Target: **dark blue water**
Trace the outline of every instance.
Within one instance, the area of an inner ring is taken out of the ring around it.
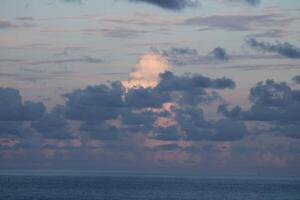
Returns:
[[[70,174],[66,175],[60,174],[53,175],[25,174],[11,175],[13,174],[0,174],[0,200],[203,200],[296,200],[300,200],[300,181],[296,179],[248,178],[218,178],[184,177],[167,176],[137,175],[80,175]]]

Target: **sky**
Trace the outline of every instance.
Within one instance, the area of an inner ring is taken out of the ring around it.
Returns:
[[[88,0],[0,0],[0,169],[122,170],[135,171],[186,171],[217,174],[247,174],[300,175],[300,1],[295,0]]]

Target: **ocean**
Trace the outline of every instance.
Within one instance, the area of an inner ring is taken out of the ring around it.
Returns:
[[[190,176],[179,176],[147,174],[98,173],[42,173],[38,172],[32,173],[20,173],[0,173],[0,200],[300,200],[300,180],[296,178],[274,178],[270,177],[264,178],[246,177],[242,178],[232,177],[212,177]]]

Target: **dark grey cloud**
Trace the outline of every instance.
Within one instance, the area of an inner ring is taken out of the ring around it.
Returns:
[[[131,89],[126,93],[125,98],[126,103],[129,107],[136,108],[160,108],[162,105],[163,104],[170,100],[170,98],[167,92],[159,92],[155,89],[149,88],[135,88]]]
[[[167,58],[172,64],[181,66],[182,65],[190,65],[199,63],[203,60],[202,59],[200,55],[196,49],[189,48],[185,47],[187,48],[172,48],[168,50],[163,50],[161,54]]]
[[[130,88],[125,91],[120,82],[114,82],[108,85],[90,86],[84,89],[74,91],[65,95],[66,99],[65,113],[67,119],[83,121],[85,123],[81,126],[80,130],[87,133],[89,137],[101,140],[115,140],[120,139],[120,135],[124,136],[131,133],[153,133],[152,138],[159,140],[185,140],[186,138],[178,135],[180,130],[177,126],[161,127],[156,125],[156,120],[161,117],[170,117],[171,113],[167,111],[160,111],[152,109],[162,109],[164,103],[170,102],[179,104],[183,106],[196,106],[204,103],[208,103],[214,101],[219,97],[217,94],[206,91],[208,89],[215,90],[232,89],[236,86],[233,80],[226,78],[213,79],[200,75],[185,75],[179,76],[175,75],[171,72],[165,72],[160,75],[160,79],[158,85],[153,88]],[[213,132],[212,130],[215,124],[204,120],[204,123],[211,124],[209,135],[206,139],[211,140],[217,140],[217,138],[221,138],[216,128]],[[118,120],[120,124],[117,126],[111,125],[111,120]],[[190,123],[191,119],[178,119],[181,123],[185,120]],[[195,124],[190,124],[186,126],[192,125],[188,128],[194,129]],[[197,120],[196,116],[193,116],[193,120]],[[110,130],[112,133],[111,137],[109,134]],[[176,112],[179,118],[180,114]],[[197,123],[201,123],[199,120]]]
[[[193,107],[191,108],[183,108],[174,110],[176,117],[176,124],[168,127],[159,127],[153,130],[155,133],[153,138],[157,140],[168,141],[177,141],[179,140],[196,141],[206,140],[211,141],[234,141],[243,139],[247,134],[247,129],[243,121],[228,119],[223,119],[216,121],[206,120],[204,117],[204,113],[202,109]]]
[[[11,88],[0,88],[0,121],[31,121],[35,120],[39,118],[44,114],[45,110],[45,106],[40,102],[35,102],[27,101],[23,103],[22,102],[22,98],[18,90]]]
[[[269,131],[273,133],[281,136],[283,135],[290,138],[296,139],[300,139],[300,133],[299,135],[300,126],[300,122],[292,123],[280,123],[276,122],[278,123],[272,123],[273,126],[272,127]]]
[[[38,120],[34,122],[32,122],[31,127],[35,129],[38,133],[40,133],[43,138],[52,139],[70,139],[75,138],[71,131],[69,127],[69,122],[63,117],[64,107],[62,106],[57,105],[51,112],[47,113],[41,118]]]
[[[260,4],[261,2],[261,0],[231,0],[229,1],[236,2],[243,2],[251,6],[256,6]]]
[[[27,101],[23,103],[21,95],[17,89],[0,87],[0,135],[5,136],[10,136],[25,137],[30,136],[31,130],[27,127],[25,123],[32,121],[37,120],[42,117],[45,111],[45,106],[40,102],[35,102]]]
[[[242,139],[247,135],[247,130],[246,126],[243,122],[235,120],[227,119],[223,119],[216,122],[215,127],[214,133],[210,136],[211,140],[218,141],[234,141]]]
[[[300,138],[297,129],[299,124],[300,118],[300,90],[294,90],[284,82],[278,83],[272,80],[267,80],[267,81],[258,83],[255,87],[251,88],[250,93],[249,100],[251,101],[252,105],[250,109],[245,111],[241,107],[237,106],[229,110],[226,105],[220,106],[219,108],[219,112],[228,117],[234,119],[238,119],[246,121],[255,121],[268,123],[272,127],[267,132],[276,133],[279,135],[284,135],[290,137],[296,138]]]
[[[243,0],[250,5],[254,5],[252,6],[257,5],[262,1],[258,0]]]
[[[137,112],[136,110],[134,113],[133,109],[130,108],[125,111],[121,113],[122,120],[122,124],[126,127],[124,127],[122,132],[133,133],[144,133],[152,130],[156,119],[159,115],[162,115],[160,113],[156,113],[149,111],[141,111]]]
[[[229,57],[225,49],[221,47],[215,47],[217,48],[213,49],[209,55],[218,60],[228,60],[229,58]]]
[[[174,65],[182,66],[185,65],[206,64],[215,64],[219,63],[215,61],[226,61],[229,59],[229,55],[227,53],[225,48],[219,47],[214,48],[213,50],[206,55],[200,55],[198,51],[195,49],[186,47],[182,48],[173,48],[159,52],[159,50],[154,49],[155,52],[158,53],[162,54],[164,56]]]
[[[176,141],[182,139],[182,138],[178,133],[179,131],[177,126],[173,125],[174,126],[162,127],[158,127],[153,130],[155,133],[155,137],[154,135],[153,139],[164,141]]]
[[[0,136],[21,136],[26,130],[24,126],[24,123],[19,121],[0,121]]]
[[[89,121],[92,120],[103,120],[114,119],[119,115],[120,111],[124,105],[122,98],[124,93],[124,89],[120,82],[113,82],[110,86],[104,85],[94,86],[90,86],[84,89],[78,90],[74,90],[72,93],[64,95],[66,99],[66,116],[68,119],[75,120]]]
[[[158,145],[148,150],[153,151],[175,151],[182,150],[184,149],[177,144],[173,144],[175,143],[172,144]]]
[[[178,10],[182,10],[187,7],[194,7],[198,5],[198,0],[128,0],[131,2],[142,3],[146,3],[158,6],[164,9],[175,10],[180,11]]]
[[[182,76],[177,76],[175,75],[171,72],[168,71],[163,73],[160,76],[161,79],[159,83],[156,88],[159,92],[166,91],[174,91],[195,92],[202,92],[204,88],[205,89],[231,89],[235,88],[235,82],[231,79],[223,77],[224,78],[211,79],[211,78],[200,75],[191,75],[187,74]]]
[[[293,77],[292,81],[293,79],[293,83],[294,81],[296,84],[300,84],[300,75],[296,75],[298,76]]]
[[[187,109],[180,109],[176,111],[177,122],[180,126],[181,130],[185,131],[184,139],[194,141],[200,140],[221,141],[232,141],[239,140],[245,137],[247,133],[245,123],[237,120],[223,119],[216,121],[208,121],[204,119],[204,114],[202,109],[190,108]]]
[[[252,47],[258,50],[263,52],[267,52],[276,53],[282,56],[289,58],[299,59],[300,57],[300,50],[298,47],[294,46],[291,44],[286,42],[282,43],[277,41],[275,44],[270,43],[266,42],[260,42],[258,41],[254,38],[248,38],[247,40],[246,38],[246,43]]]
[[[277,83],[272,80],[268,80],[265,82],[261,82],[257,84],[254,88],[251,88],[250,93],[249,99],[252,103],[252,106],[249,111],[244,111],[239,107],[235,107],[231,110],[227,110],[225,106],[220,106],[219,111],[223,113],[223,114],[232,118],[239,118],[243,120],[262,121],[296,121],[300,120],[300,113],[299,115],[300,107],[300,102],[298,98],[298,90],[292,90],[285,82]]]

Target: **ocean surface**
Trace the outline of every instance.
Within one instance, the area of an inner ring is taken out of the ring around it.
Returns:
[[[264,178],[245,177],[243,178],[186,176],[177,176],[148,174],[144,175],[142,174],[85,173],[46,173],[36,172],[26,173],[20,172],[16,173],[0,172],[0,200],[300,200],[300,180],[296,178],[274,178],[270,177]]]

